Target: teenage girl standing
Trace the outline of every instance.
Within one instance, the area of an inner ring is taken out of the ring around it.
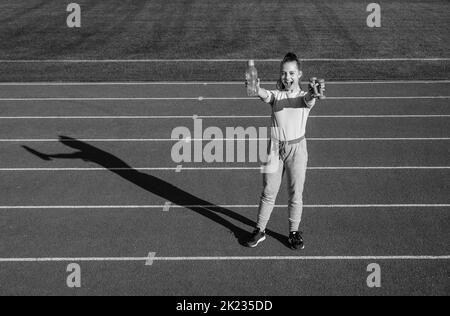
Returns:
[[[272,113],[271,140],[268,167],[264,173],[263,182],[264,189],[261,198],[258,214],[257,227],[246,245],[253,248],[266,239],[265,231],[275,204],[276,198],[284,175],[287,176],[289,200],[288,208],[290,233],[288,240],[291,249],[304,249],[304,243],[299,228],[302,216],[303,206],[303,193],[308,159],[307,144],[305,137],[306,126],[309,113],[315,104],[318,96],[313,91],[305,92],[300,89],[300,80],[302,76],[301,64],[297,56],[292,53],[288,53],[281,63],[280,79],[277,84],[277,90],[270,91],[260,87],[258,82],[258,94],[262,101],[271,105]]]

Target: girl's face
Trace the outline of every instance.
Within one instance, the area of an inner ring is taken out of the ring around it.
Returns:
[[[293,88],[299,87],[300,80],[302,76],[302,73],[298,68],[297,62],[293,61],[294,62],[288,62],[283,64],[281,70],[281,80],[287,90],[289,90]]]

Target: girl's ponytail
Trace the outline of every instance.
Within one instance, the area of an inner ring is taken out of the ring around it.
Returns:
[[[283,65],[284,64],[288,62],[296,62],[300,70],[301,68],[301,64],[299,59],[297,55],[294,53],[288,52],[290,53],[287,53],[283,60],[281,64]]]

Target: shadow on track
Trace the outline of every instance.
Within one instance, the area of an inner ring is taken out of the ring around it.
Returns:
[[[49,161],[53,159],[81,159],[87,162],[93,162],[105,168],[143,189],[177,205],[183,206],[221,225],[230,230],[238,241],[240,245],[245,245],[245,241],[249,238],[250,233],[233,224],[217,214],[224,215],[251,227],[256,227],[255,222],[233,211],[214,205],[195,196],[157,177],[137,171],[122,160],[115,156],[98,148],[76,139],[64,136],[59,137],[61,143],[78,151],[68,154],[47,154],[39,152],[26,146],[21,146],[26,150],[36,156],[44,160]],[[267,229],[267,235],[276,239],[288,248],[287,237]]]

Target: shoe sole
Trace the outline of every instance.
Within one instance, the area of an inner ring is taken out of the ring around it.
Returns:
[[[266,236],[263,237],[256,242],[256,244],[252,245],[248,245],[248,247],[253,248],[257,247],[260,243],[266,240]]]
[[[305,249],[305,245],[303,244],[302,243],[301,247],[297,246],[298,245],[293,245],[293,244],[289,242],[290,249],[295,250],[303,250]]]
[[[304,250],[305,248],[304,244],[303,246],[300,247],[302,248],[300,248],[296,246],[292,246],[291,244],[290,249],[295,250]]]

